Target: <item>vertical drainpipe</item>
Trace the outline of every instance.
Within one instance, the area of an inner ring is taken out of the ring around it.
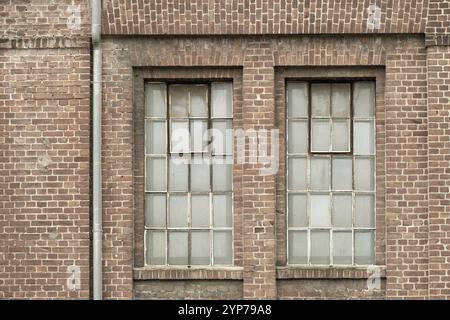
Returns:
[[[94,300],[102,300],[102,165],[101,161],[102,141],[102,130],[101,126],[102,122],[102,58],[101,35],[101,0],[91,0],[92,41],[93,51],[93,145],[92,149],[93,171],[93,255],[93,296]]]

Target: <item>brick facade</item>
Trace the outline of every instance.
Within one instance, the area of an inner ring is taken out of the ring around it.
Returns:
[[[157,0],[103,0],[103,251],[104,297],[108,299],[177,299],[309,299],[332,298],[359,299],[450,299],[450,244],[448,187],[450,75],[450,0],[373,1]],[[85,0],[65,0],[53,5],[36,0],[0,1],[0,61],[0,298],[87,298],[91,297],[90,224],[90,171],[91,71],[89,2]],[[234,129],[280,129],[280,171],[275,175],[259,176],[261,164],[234,165],[234,266],[230,268],[149,268],[144,266],[143,237],[144,222],[143,201],[143,92],[144,81],[182,79],[231,79],[234,84]],[[370,78],[376,80],[376,170],[376,264],[382,269],[380,290],[367,290],[367,279],[370,275],[365,268],[294,268],[286,265],[285,80],[290,78]],[[70,291],[67,286],[67,266],[81,266],[81,290]],[[371,30],[368,8],[373,3],[381,8],[380,26]],[[75,27],[68,23],[75,7],[82,18]]]

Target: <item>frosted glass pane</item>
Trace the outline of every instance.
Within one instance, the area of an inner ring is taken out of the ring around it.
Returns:
[[[312,120],[311,124],[312,138],[311,136],[312,142],[312,152],[328,152],[330,148],[330,143],[331,125],[328,120]]]
[[[172,121],[171,126],[171,153],[188,153],[190,150],[190,140],[189,123],[186,121]]]
[[[355,195],[355,226],[365,228],[373,228],[375,225],[375,218],[374,201],[375,203],[374,195]]]
[[[212,118],[231,118],[232,116],[233,97],[232,82],[227,82],[219,83],[221,82],[212,83],[211,89],[212,91]]]
[[[208,125],[207,121],[201,121],[197,120],[195,121],[191,121],[190,124],[191,149],[194,152],[202,152],[206,151],[208,142],[208,134],[207,136]]]
[[[330,263],[330,236],[328,231],[311,231],[311,264],[316,264],[325,265]]]
[[[214,231],[214,265],[231,265],[233,260],[232,255],[232,231]]]
[[[146,157],[146,190],[151,191],[166,191],[166,158],[156,158]]]
[[[145,106],[145,113],[147,117],[159,117],[166,118],[166,85],[162,83],[152,83],[146,85]]]
[[[330,84],[311,84],[311,92],[312,114],[313,117],[318,116],[330,116],[330,95],[331,88]]]
[[[362,122],[354,121],[354,154],[359,155],[369,155],[374,154],[374,134],[373,123],[372,121]]]
[[[208,117],[208,103],[207,105],[208,90],[207,86],[202,85],[200,86],[194,86],[190,87],[190,107],[191,105],[190,116],[193,117]]]
[[[146,261],[147,265],[166,265],[166,237],[165,232],[155,231],[147,231],[146,236]]]
[[[308,121],[289,121],[289,125],[288,140],[289,142],[288,147],[289,153],[308,153]]]
[[[307,190],[307,162],[306,158],[289,158],[288,163],[288,181],[289,190]]]
[[[310,197],[310,219],[312,227],[327,227],[331,225],[331,216],[330,199],[330,195],[322,195],[312,194]]]
[[[352,264],[352,232],[333,232],[333,264]]]
[[[332,117],[350,117],[350,84],[332,84]]]
[[[330,190],[331,186],[331,171],[330,158],[316,157],[311,157],[311,189],[314,190]]]
[[[188,223],[187,224],[188,218],[187,220],[188,212],[188,200],[187,196],[181,195],[183,196],[174,195],[169,196],[169,216],[168,227],[187,227]]]
[[[308,222],[307,221],[307,196],[303,194],[289,194],[288,199],[288,207],[289,227],[306,227]]]
[[[350,150],[350,144],[349,140],[350,130],[350,125],[349,121],[345,120],[333,120],[333,133],[332,150],[336,152],[349,152]]]
[[[370,265],[374,263],[374,252],[375,248],[374,239],[374,235],[373,231],[355,231],[355,263],[363,265]]]
[[[213,195],[213,215],[214,227],[232,227],[232,199],[231,195]]]
[[[354,113],[355,117],[363,117],[365,118],[374,117],[375,113],[375,83],[373,82],[363,81],[365,82],[358,82],[354,83]]]
[[[191,200],[191,224],[193,228],[200,227],[210,227],[210,198],[207,194],[206,196],[202,195],[192,195]]]
[[[233,177],[232,172],[232,158],[215,158],[213,162],[213,191],[232,191],[232,181]]]
[[[289,249],[289,256],[288,258],[289,264],[307,264],[307,250],[308,252],[307,245],[307,231],[294,231],[290,230],[289,233],[288,245]]]
[[[188,265],[188,232],[169,232],[169,252],[168,261],[169,265]]]
[[[212,125],[212,129],[210,132],[212,140],[212,145],[213,154],[220,155],[232,155],[233,151],[233,140],[232,123],[231,119],[226,121],[214,121]]]
[[[178,118],[187,118],[189,110],[189,88],[190,87],[186,86],[173,85],[169,87],[170,99],[170,116]]]
[[[211,251],[210,248],[211,244],[210,239],[210,231],[193,231],[191,234],[191,265],[210,265],[210,255]]]
[[[176,157],[178,156],[174,156],[170,158],[169,169],[169,191],[188,191],[188,171],[189,165],[187,164],[188,160],[184,158]]]
[[[289,82],[287,85],[287,91],[288,113],[288,117],[308,117],[308,104],[309,106],[308,97],[308,83],[304,82]]]
[[[353,172],[353,162],[351,157],[335,157],[332,161],[332,186],[333,190],[352,190]]]
[[[332,210],[333,226],[336,227],[341,227],[350,228],[352,225],[352,194],[333,194],[333,206]]]
[[[191,166],[190,185],[191,191],[195,192],[208,191],[210,190],[210,166],[206,161],[202,163],[193,163]]]
[[[147,227],[166,227],[166,195],[148,194],[145,197],[145,217]]]
[[[355,190],[374,191],[374,162],[373,158],[355,158]]]
[[[156,122],[146,121],[146,154],[166,154],[167,150],[166,147],[166,122]]]

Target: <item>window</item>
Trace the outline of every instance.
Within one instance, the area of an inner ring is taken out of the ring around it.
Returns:
[[[287,187],[288,263],[292,265],[369,265],[374,263],[375,242],[375,83],[371,81],[353,81],[336,83],[291,81],[287,83]]]
[[[231,129],[232,125],[232,84],[227,82],[215,82],[202,84],[182,84],[146,83],[145,120],[145,181],[145,208],[146,264],[154,266],[196,266],[231,265],[233,261],[232,247],[233,231],[232,155],[233,150]]]

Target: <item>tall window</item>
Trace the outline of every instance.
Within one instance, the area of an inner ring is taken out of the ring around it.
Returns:
[[[146,265],[210,266],[215,265],[232,265],[233,213],[232,174],[232,156],[233,148],[231,135],[232,121],[232,84],[227,82],[215,82],[202,84],[182,84],[146,83],[145,122],[145,138],[146,178],[145,191]]]
[[[374,263],[375,240],[375,83],[371,81],[354,81],[334,83],[293,81],[287,83],[287,142],[288,156],[287,171],[288,263],[294,265],[369,265]]]

